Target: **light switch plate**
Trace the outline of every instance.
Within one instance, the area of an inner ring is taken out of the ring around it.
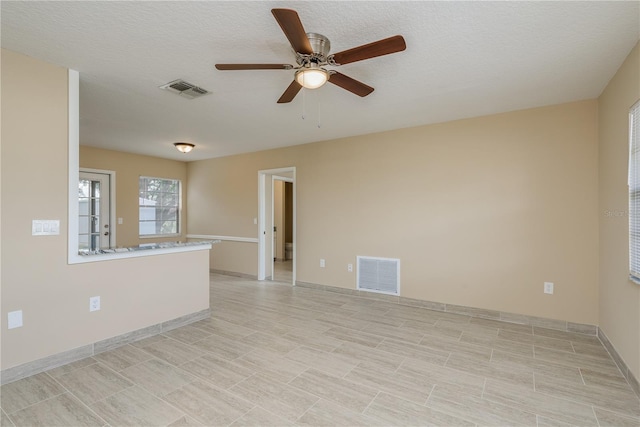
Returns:
[[[60,235],[60,220],[32,220],[32,235],[36,236],[51,235]]]
[[[8,329],[12,329],[20,327],[24,326],[23,325],[22,310],[16,310],[18,311],[9,312],[8,315]]]

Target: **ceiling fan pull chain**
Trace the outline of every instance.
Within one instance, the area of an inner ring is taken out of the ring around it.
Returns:
[[[316,99],[318,100],[317,105],[318,103],[318,109],[317,122],[317,126],[320,130],[321,126],[321,101],[319,95],[320,94],[316,94]]]
[[[305,110],[306,106],[306,91],[303,87],[302,90],[302,119],[305,120],[306,118],[306,114]]]

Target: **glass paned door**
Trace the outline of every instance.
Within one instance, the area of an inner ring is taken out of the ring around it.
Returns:
[[[79,182],[79,250],[93,250],[111,247],[110,219],[110,176],[106,174],[84,172],[80,171]]]

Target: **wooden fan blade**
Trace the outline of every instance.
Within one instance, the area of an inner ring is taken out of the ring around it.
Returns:
[[[399,35],[391,37],[364,45],[340,52],[333,55],[333,59],[337,65],[341,65],[372,58],[402,51],[406,49],[406,44],[404,38]]]
[[[289,9],[272,9],[272,13],[278,23],[288,39],[295,52],[303,54],[312,54],[313,51],[303,26],[296,11]]]
[[[329,82],[334,84],[355,94],[361,97],[367,96],[374,91],[374,88],[367,85],[352,78],[338,72],[335,72],[330,75]]]
[[[278,103],[288,103],[292,101],[295,97],[302,87],[297,81],[293,80],[291,84],[288,87],[280,98],[277,102]]]
[[[289,64],[215,64],[216,69],[221,70],[250,70],[273,69],[291,69],[294,67]]]

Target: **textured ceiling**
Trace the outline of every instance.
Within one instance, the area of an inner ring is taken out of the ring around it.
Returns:
[[[64,2],[2,1],[1,6],[1,47],[80,71],[80,144],[182,160],[195,160],[496,113],[597,97],[640,37],[640,3],[636,1],[616,2],[421,2],[379,1],[333,2],[311,1],[100,2],[96,1]],[[295,63],[292,50],[270,11],[271,7],[296,9],[307,32],[318,32],[330,38],[333,53],[398,34],[405,36],[407,51],[338,67],[340,72],[376,88],[372,94],[362,99],[330,83],[315,91],[303,91],[289,104],[275,104],[293,78],[293,70],[215,71],[214,63]],[[190,101],[157,88],[179,77],[212,91],[212,95]],[[184,140],[196,144],[196,149],[186,156],[177,152],[171,143]]]

